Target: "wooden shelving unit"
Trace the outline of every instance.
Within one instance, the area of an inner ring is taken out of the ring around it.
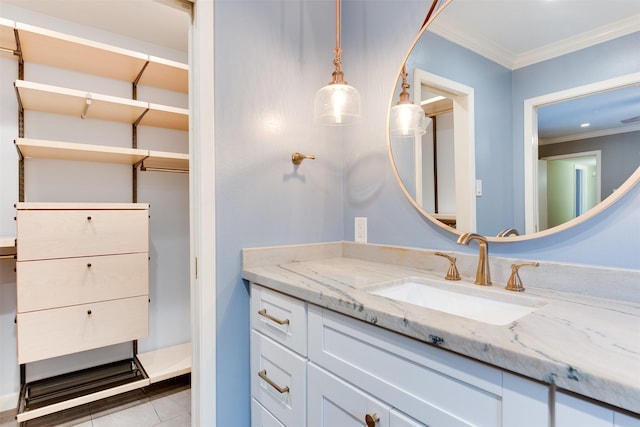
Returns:
[[[25,80],[21,73],[13,84],[22,109],[94,119],[115,121],[133,124],[132,148],[128,148],[72,142],[25,138],[23,133],[14,141],[20,158],[38,158],[132,165],[135,174],[137,170],[183,172],[189,172],[189,154],[136,148],[136,126],[147,126],[184,131],[189,131],[189,109],[56,86]],[[114,79],[131,83],[134,89],[140,85],[186,94],[189,90],[187,65],[177,62],[0,18],[0,55],[17,57],[21,56],[25,63],[37,63],[61,69]],[[187,343],[134,355],[133,365],[139,366],[142,377],[135,377],[130,382],[106,386],[97,390],[66,397],[57,401],[19,410],[17,420],[21,422],[124,392],[191,372],[191,344]],[[0,256],[16,256],[15,237],[0,237]],[[64,387],[71,381],[76,381],[72,375],[63,379],[53,378],[45,387]],[[92,372],[78,373],[78,377],[99,377],[103,375]],[[34,384],[23,384],[23,391]],[[108,370],[101,370],[108,376]],[[138,372],[137,367],[130,372]]]

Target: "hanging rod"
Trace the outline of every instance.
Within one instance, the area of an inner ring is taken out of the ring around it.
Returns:
[[[144,171],[152,171],[163,172],[184,173],[189,173],[188,169],[167,168],[159,167],[145,167],[143,163],[141,166],[141,170]]]

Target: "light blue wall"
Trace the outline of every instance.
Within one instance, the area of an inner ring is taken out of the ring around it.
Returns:
[[[243,1],[231,0],[215,2],[215,78],[217,249],[217,372],[218,389],[217,426],[249,426],[249,298],[247,285],[241,278],[241,248],[339,240],[342,236],[343,147],[350,145],[349,137],[339,129],[329,129],[316,126],[313,121],[313,103],[315,92],[331,79],[335,32],[333,24],[334,3],[329,1],[278,0],[270,1]],[[317,160],[306,160],[297,168],[291,163],[291,154],[296,151],[317,155]],[[350,54],[345,63],[354,61]]]

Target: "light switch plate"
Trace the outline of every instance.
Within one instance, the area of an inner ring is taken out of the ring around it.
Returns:
[[[482,196],[483,192],[482,184],[482,180],[478,179],[476,179],[476,196],[478,197]]]
[[[355,217],[355,242],[367,243],[367,217]]]

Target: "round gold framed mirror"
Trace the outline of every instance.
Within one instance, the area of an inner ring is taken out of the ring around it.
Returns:
[[[640,3],[624,1],[598,2],[552,2],[544,0],[447,0],[441,2],[411,47],[399,69],[406,69],[412,102],[421,106],[429,119],[425,134],[400,136],[389,127],[388,148],[393,170],[404,193],[417,210],[439,226],[454,233],[475,232],[497,241],[514,241],[534,238],[558,232],[589,219],[606,209],[640,181],[640,63],[637,59],[637,47],[640,43]],[[399,77],[390,105],[396,105],[402,87]]]

